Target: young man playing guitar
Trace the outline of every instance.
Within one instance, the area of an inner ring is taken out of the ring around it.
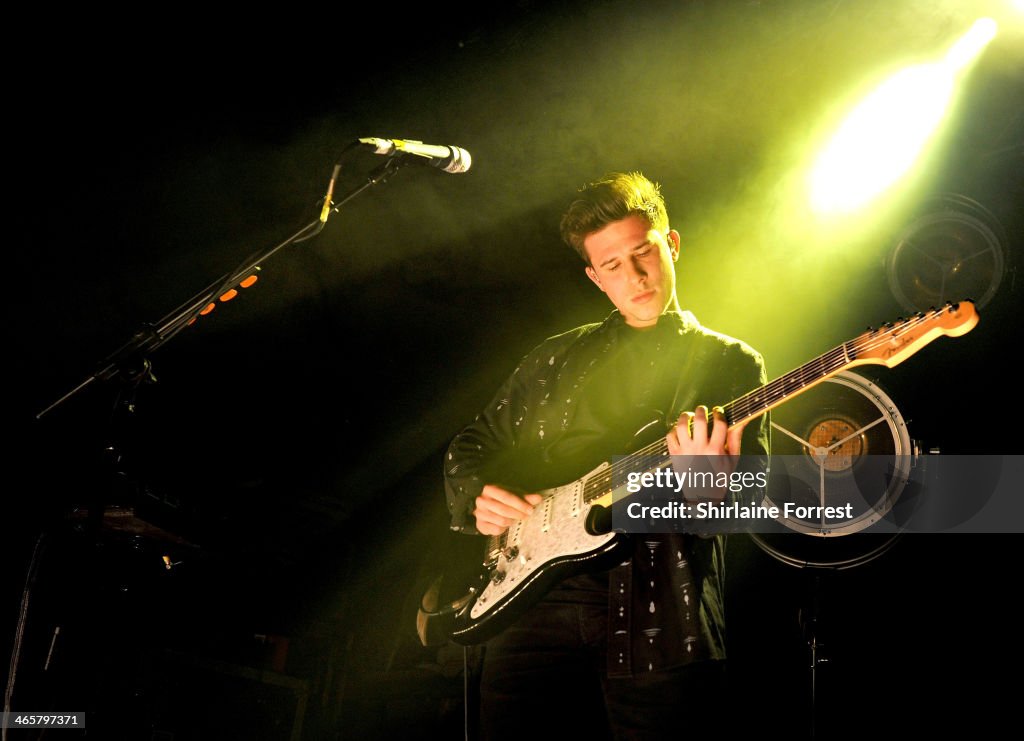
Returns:
[[[681,237],[671,226],[658,184],[636,173],[612,173],[584,187],[561,219],[561,237],[583,258],[586,274],[616,307],[603,322],[577,327],[545,340],[528,353],[479,416],[452,440],[443,465],[453,530],[496,536],[541,510],[540,489],[577,478],[601,462],[636,450],[651,434],[663,437],[671,455],[711,456],[723,470],[731,471],[740,460],[767,464],[769,433],[767,414],[731,428],[722,409],[717,407],[767,382],[763,357],[745,343],[705,328],[678,303],[676,269]],[[550,737],[563,732],[590,738],[665,738],[722,727],[725,692],[724,536],[702,537],[679,532],[632,535],[625,553],[609,566],[581,571],[548,586],[513,622],[485,642],[480,685],[481,728],[484,739]],[[710,493],[724,499],[727,490]]]

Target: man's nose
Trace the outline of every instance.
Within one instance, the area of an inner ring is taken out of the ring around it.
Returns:
[[[629,276],[632,281],[642,282],[647,276],[647,272],[640,263],[631,261],[627,264],[629,264],[630,275]]]

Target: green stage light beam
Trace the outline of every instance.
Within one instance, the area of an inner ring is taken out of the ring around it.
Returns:
[[[889,77],[852,110],[816,160],[808,179],[811,208],[820,215],[848,214],[861,208],[885,191],[909,171],[943,118],[954,92],[957,74],[976,58],[997,33],[995,20],[984,18],[975,22],[969,30],[953,44],[944,57],[937,62],[906,67]]]

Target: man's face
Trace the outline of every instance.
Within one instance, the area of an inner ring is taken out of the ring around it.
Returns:
[[[635,214],[611,223],[602,229],[587,236],[583,243],[592,264],[586,268],[587,275],[608,297],[624,317],[627,324],[636,327],[651,327],[667,309],[676,306],[674,263],[679,253],[678,233],[671,231],[666,234],[652,229],[646,219]]]

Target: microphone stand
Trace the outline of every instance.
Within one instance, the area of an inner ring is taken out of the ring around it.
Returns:
[[[146,355],[158,349],[191,323],[228,290],[258,272],[262,263],[287,246],[308,240],[321,232],[326,223],[326,217],[366,189],[384,181],[409,161],[403,157],[389,157],[384,163],[369,174],[365,182],[354,188],[333,206],[328,195],[322,216],[275,246],[259,252],[248,258],[235,269],[225,274],[156,322],[143,324],[130,339],[101,362],[97,370],[72,389],[40,411],[35,418],[41,419],[57,407],[98,380],[108,381],[118,377],[131,382],[146,380],[155,381],[151,374],[151,364]],[[329,193],[333,188],[333,178]],[[335,175],[339,168],[336,164]]]
[[[221,276],[155,323],[145,323],[122,345],[98,364],[97,370],[35,415],[35,420],[41,420],[59,406],[97,381],[121,381],[110,425],[116,429],[135,414],[137,389],[144,383],[156,383],[149,356],[192,323],[228,291],[259,272],[261,264],[285,247],[308,240],[322,232],[330,214],[370,187],[383,182],[409,162],[408,158],[393,155],[366,176],[365,181],[334,202],[332,196],[335,180],[340,170],[340,163],[335,165],[320,216],[278,244],[253,254],[233,270]],[[10,712],[28,614],[29,602],[38,579],[38,573],[49,539],[44,525],[30,559],[17,622],[1,717]],[[123,485],[128,479],[115,429],[103,446],[103,467],[105,471],[105,486]],[[92,532],[101,525],[108,502],[98,499],[89,503],[87,529]],[[60,630],[58,625],[50,647],[51,655]],[[344,149],[342,154],[359,145],[357,140]],[[7,734],[4,726],[0,736],[5,741]]]
[[[804,614],[801,610],[800,621],[806,643],[809,649],[808,658],[810,702],[809,711],[809,738],[816,738],[818,734],[818,721],[819,683],[818,672],[821,665],[830,663],[819,635],[820,597],[821,578],[814,574],[808,614]]]

